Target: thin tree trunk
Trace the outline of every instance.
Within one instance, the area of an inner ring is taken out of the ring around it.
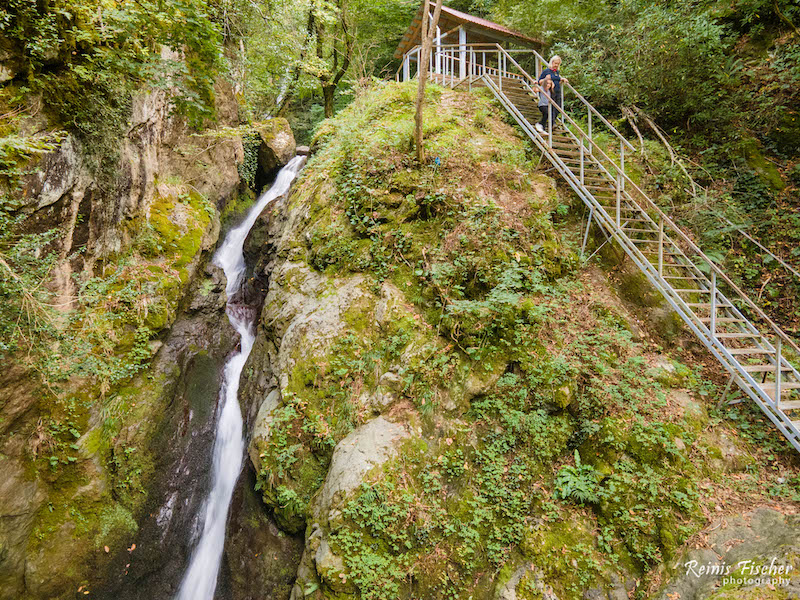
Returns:
[[[337,0],[336,6],[338,11],[339,25],[343,39],[343,48],[340,49],[335,30],[330,32],[331,46],[331,56],[332,60],[331,73],[319,77],[323,94],[325,117],[328,118],[333,116],[335,92],[339,83],[349,68],[353,52],[355,38],[348,25],[345,0]],[[325,38],[326,34],[324,24],[318,20],[316,33],[317,43],[317,57],[322,62],[330,59],[325,57]]]
[[[323,97],[324,105],[324,112],[325,118],[329,118],[333,116],[334,112],[334,96],[336,88],[336,84],[328,84],[322,86]]]
[[[424,163],[425,157],[423,143],[423,120],[424,96],[428,75],[428,65],[434,37],[435,37],[442,6],[442,0],[436,0],[436,3],[432,20],[430,18],[430,0],[425,0],[421,26],[421,42],[422,46],[418,61],[418,89],[415,104],[415,136],[416,156],[419,163]]]

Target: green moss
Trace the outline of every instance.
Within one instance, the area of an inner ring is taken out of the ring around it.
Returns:
[[[519,140],[484,98],[433,88],[429,99],[426,148],[430,162],[419,165],[409,154],[413,85],[380,84],[318,130],[317,151],[290,201],[293,210],[310,216],[293,231],[291,255],[329,278],[321,298],[333,296],[343,274],[359,274],[365,294],[342,315],[344,330],[330,346],[294,349],[291,374],[268,441],[257,442],[263,464],[258,483],[284,526],[299,530],[327,469],[333,447],[354,428],[381,411],[406,422],[422,437],[404,442],[397,457],[369,475],[364,485],[339,502],[325,533],[363,599],[376,600],[404,598],[490,598],[522,563],[538,565],[521,582],[520,597],[535,597],[541,581],[554,586],[559,598],[578,599],[591,587],[605,588],[618,577],[637,578],[671,557],[704,520],[698,485],[708,479],[700,433],[710,423],[703,405],[691,402],[676,409],[668,387],[695,387],[696,375],[678,363],[669,373],[651,369],[619,309],[578,279],[575,254],[562,242],[553,224],[564,221],[552,181],[535,174]],[[642,308],[663,306],[644,277],[634,273],[623,281],[626,298]],[[589,480],[589,495],[563,491],[569,473],[577,486]],[[304,275],[290,271],[280,284],[296,288]],[[387,406],[370,406],[376,393],[389,395]],[[387,296],[395,308],[377,314]]]
[[[120,540],[129,540],[138,530],[138,525],[131,512],[118,504],[115,503],[103,509],[99,516],[99,530],[94,539],[94,548],[102,548],[104,545],[113,546]]]
[[[747,164],[773,191],[782,191],[786,186],[777,167],[766,159],[763,155],[756,140],[751,139],[743,142],[744,157]],[[800,127],[795,128],[800,130]]]
[[[193,260],[201,247],[203,239],[214,215],[214,209],[199,193],[193,191],[186,193],[182,193],[175,197],[157,197],[151,206],[148,221],[159,237],[166,254],[175,256],[173,266],[179,270],[184,268]],[[185,284],[185,277],[181,275],[181,279]]]

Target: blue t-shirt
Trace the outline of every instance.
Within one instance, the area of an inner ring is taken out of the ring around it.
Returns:
[[[559,102],[561,95],[561,77],[558,71],[553,70],[548,67],[544,70],[543,70],[538,79],[539,83],[548,75],[550,75],[552,80],[554,83],[554,88],[552,94],[553,99]]]

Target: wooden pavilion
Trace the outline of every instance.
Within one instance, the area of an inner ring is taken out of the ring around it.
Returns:
[[[460,79],[466,78],[468,71],[468,48],[483,47],[496,44],[505,48],[520,47],[539,49],[543,46],[542,41],[498,24],[442,5],[431,61],[431,70],[433,74],[441,74],[444,58],[451,55],[457,63]],[[421,5],[413,21],[404,35],[394,54],[395,58],[403,59],[402,80],[410,79],[412,63],[418,61],[424,5]]]

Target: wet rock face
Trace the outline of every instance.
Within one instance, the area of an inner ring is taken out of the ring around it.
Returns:
[[[277,117],[264,122],[254,123],[253,127],[261,139],[261,144],[258,151],[258,169],[256,175],[256,189],[261,189],[272,177],[277,170],[288,163],[296,154],[296,143],[291,129],[287,120],[281,117]]]
[[[304,544],[303,535],[290,535],[280,529],[265,508],[260,496],[254,489],[256,479],[252,467],[248,462],[245,467],[231,504],[225,553],[217,593],[218,597],[233,600],[261,600],[265,598],[283,600],[288,598],[296,577],[296,569],[302,555]]]
[[[112,547],[108,556],[95,556],[94,539],[81,539],[82,531],[115,528],[99,521],[109,494],[108,448],[89,450],[81,439],[80,477],[89,480],[73,495],[55,498],[59,491],[45,473],[32,485],[30,435],[43,411],[36,381],[28,370],[11,366],[0,374],[0,477],[14,486],[0,485],[0,598],[57,598],[68,592],[71,598],[80,583],[105,577],[109,558],[107,596],[117,598],[130,581],[139,581],[142,587],[168,572],[163,581],[172,581],[183,565],[197,504],[203,500],[212,443],[219,368],[237,340],[225,317],[224,278],[211,267],[203,271],[219,235],[220,222],[210,205],[203,220],[187,224],[169,220],[177,239],[196,234],[182,264],[181,281],[169,293],[170,308],[158,322],[146,324],[160,335],[149,343],[153,349],[160,348],[151,370],[125,384],[137,395],[136,404],[147,407],[136,424],[126,423],[110,450],[128,446],[157,457],[155,481],[143,512],[152,520],[139,523],[139,533],[130,539],[141,551],[131,553]],[[87,150],[74,135],[63,137],[55,150],[32,159],[26,167],[30,173],[22,181],[20,233],[56,232],[45,252],[52,252],[59,259],[50,285],[67,306],[75,294],[76,278],[102,275],[94,264],[112,255],[129,251],[172,181],[185,182],[220,210],[240,189],[236,165],[243,159],[242,141],[234,137],[211,145],[172,114],[166,92],[150,90],[134,98],[127,132],[119,139],[119,165],[113,180],[101,185],[90,171]],[[50,501],[57,505],[81,504],[89,522],[76,525],[69,517],[50,528],[53,539],[39,545],[34,533]],[[238,107],[231,90],[219,83],[216,96],[220,124],[238,125]],[[92,408],[84,438],[103,429],[99,400]],[[0,82],[13,74],[15,63],[4,60],[6,50],[0,37]],[[136,528],[133,514],[125,513],[131,530]],[[179,214],[182,203],[166,220]],[[130,597],[142,597],[137,590]]]
[[[18,50],[12,42],[4,36],[0,34],[0,84],[10,81],[19,75],[24,71],[24,61]]]
[[[225,280],[219,268],[208,264],[205,273],[206,277],[198,282],[189,300],[186,312],[178,319],[155,361],[154,372],[166,375],[163,391],[164,414],[153,440],[159,459],[155,476],[138,533],[131,541],[137,548],[131,552],[121,548],[109,566],[104,586],[94,591],[96,597],[111,600],[135,600],[143,597],[168,598],[176,594],[190,553],[192,541],[202,524],[198,518],[210,485],[211,467],[218,397],[221,383],[221,373],[228,355],[234,350],[238,337],[225,317]]]
[[[44,495],[37,482],[26,481],[25,473],[19,462],[10,457],[5,456],[0,459],[0,600],[10,600],[18,598],[17,590],[22,588],[25,568],[27,535],[32,525],[35,513],[32,507],[38,506]]]
[[[63,232],[56,249],[64,258],[80,245],[87,248],[87,262],[92,265],[93,258],[122,251],[129,246],[135,233],[132,221],[146,215],[158,195],[157,182],[173,177],[192,182],[193,188],[222,207],[238,190],[239,178],[236,166],[244,158],[241,139],[231,138],[209,148],[201,136],[195,136],[182,121],[172,116],[169,96],[164,91],[150,91],[134,97],[128,132],[120,141],[120,160],[115,180],[101,186],[89,169],[86,150],[75,136],[69,135],[62,139],[57,148],[31,164],[31,173],[24,182],[26,230],[45,231],[59,227]],[[238,123],[236,100],[223,84],[218,84],[217,94],[220,123]],[[183,153],[173,152],[177,148],[183,149]]]

